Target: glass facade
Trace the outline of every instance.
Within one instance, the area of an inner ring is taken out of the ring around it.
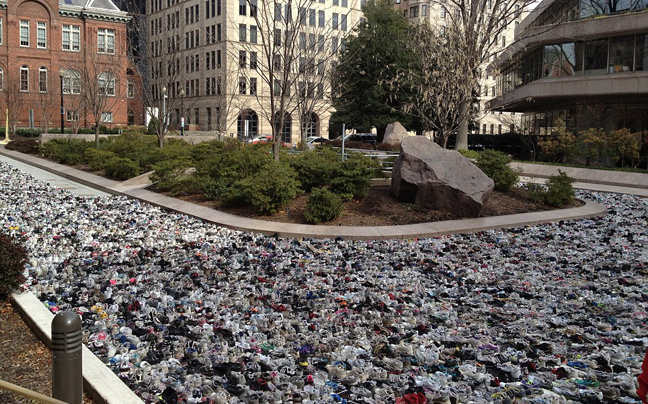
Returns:
[[[505,94],[534,81],[541,79],[561,78],[584,75],[599,75],[648,70],[648,34],[635,35],[616,37],[579,42],[569,42],[558,44],[549,44],[521,56],[518,60],[503,68],[497,82],[497,95]]]
[[[648,5],[648,0],[581,0],[580,5],[580,18],[586,18],[601,15],[611,14],[630,11],[637,11],[645,9]]]

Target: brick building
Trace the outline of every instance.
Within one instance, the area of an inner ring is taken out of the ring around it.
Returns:
[[[130,18],[109,0],[61,0],[61,2],[48,0],[0,0],[0,95],[1,115],[4,120],[7,111],[11,127],[59,128],[63,116],[66,129],[93,126],[96,121],[109,127],[137,122],[137,113],[128,107],[129,102],[135,104],[136,79],[128,75],[127,39],[126,26]]]

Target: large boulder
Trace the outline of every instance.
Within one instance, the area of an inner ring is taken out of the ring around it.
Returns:
[[[488,177],[467,158],[455,151],[446,150],[427,138],[419,136],[405,138],[401,144],[400,154],[394,165],[392,176],[391,189],[393,194],[399,201],[413,203],[425,208],[446,210],[463,217],[478,217],[484,205],[490,196],[494,187],[494,181]]]
[[[403,139],[409,137],[406,129],[399,122],[395,122],[388,125],[385,132],[382,143],[393,145],[397,145],[401,143]]]

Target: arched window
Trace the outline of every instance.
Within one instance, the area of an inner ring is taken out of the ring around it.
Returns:
[[[0,91],[3,91],[4,89],[4,71],[2,67],[0,67]]]
[[[237,136],[239,140],[248,140],[252,139],[258,135],[258,115],[252,110],[245,110],[240,113],[237,120]],[[246,120],[247,122],[247,139],[246,136]]]
[[[80,74],[78,71],[70,69],[64,72],[63,79],[63,94],[81,94],[81,83]]]
[[[100,95],[115,96],[115,80],[114,76],[110,73],[106,72],[101,72],[98,77],[98,87]]]
[[[305,114],[302,118],[302,128],[306,135],[306,137],[313,137],[317,136],[317,129],[319,124],[319,120],[317,114],[313,113]]]
[[[20,91],[23,92],[28,92],[29,90],[29,67],[24,65],[20,67]]]
[[[39,92],[43,92],[41,93],[47,92],[48,88],[48,72],[46,67],[40,67],[39,70]]]

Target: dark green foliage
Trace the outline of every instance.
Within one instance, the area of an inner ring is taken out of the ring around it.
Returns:
[[[557,207],[563,206],[572,203],[575,195],[574,190],[572,185],[574,180],[561,170],[558,170],[559,174],[550,177],[545,186],[537,184],[527,184],[527,188],[533,201],[538,202],[542,202],[550,206]]]
[[[561,206],[571,203],[575,196],[572,184],[575,181],[560,169],[558,175],[551,176],[547,182],[547,190],[544,196],[544,202],[549,205],[554,207]]]
[[[272,156],[268,153],[269,149],[267,146],[259,147],[253,147],[247,146],[239,149],[217,153],[207,156],[196,162],[196,170],[198,175],[205,176],[217,181],[225,181],[226,188],[238,181],[258,174],[268,166],[273,160]]]
[[[84,158],[93,171],[99,171],[105,169],[107,164],[110,159],[116,156],[113,152],[93,148],[85,149]]]
[[[43,148],[43,154],[47,157],[59,163],[63,164],[72,165],[85,163],[84,152],[95,145],[91,142],[87,142],[83,140],[73,139],[54,139],[44,143]]]
[[[406,127],[412,127],[412,115],[400,113],[403,100],[409,98],[407,94],[394,94],[388,83],[394,79],[401,68],[407,65],[412,55],[406,50],[411,27],[407,20],[385,0],[370,0],[363,8],[365,20],[357,26],[348,38],[345,50],[340,56],[336,67],[332,74],[332,84],[334,97],[332,101],[336,111],[331,118],[332,133],[340,131],[342,123],[362,131],[368,131],[373,125],[381,131],[390,123],[398,120]]]
[[[157,118],[153,117],[154,118],[151,118],[148,124],[147,130],[147,134],[150,135],[156,135],[157,133]]]
[[[32,139],[22,139],[20,140],[14,140],[5,145],[5,149],[12,150],[22,153],[31,154],[38,154],[40,151],[40,145],[38,140]]]
[[[480,152],[473,150],[461,149],[463,150],[459,150],[459,153],[465,157],[466,157],[472,160],[477,160],[480,154]]]
[[[138,176],[140,173],[140,168],[138,164],[134,161],[127,158],[119,157],[112,157],[106,162],[105,167],[105,171],[107,176],[114,179],[119,180],[126,180]]]
[[[499,191],[505,192],[518,182],[519,178],[518,173],[508,165],[512,160],[504,153],[494,150],[485,150],[478,155],[476,164],[483,172],[495,182],[495,189]]]
[[[20,128],[19,130],[18,128],[14,134],[20,136],[28,138],[38,137],[41,136],[42,131],[40,129],[36,129]]]
[[[332,192],[339,195],[344,200],[348,200],[353,198],[358,199],[365,197],[371,184],[371,178],[380,176],[381,165],[376,161],[359,153],[352,153],[347,158],[334,172],[330,182],[330,188]]]
[[[309,192],[312,188],[319,187],[329,184],[334,173],[339,171],[339,167],[342,163],[340,155],[330,148],[324,147],[317,150],[302,152],[287,161],[295,171],[304,191]]]
[[[101,139],[101,148],[114,153],[120,157],[129,159],[135,162],[146,171],[150,170],[152,164],[158,160],[158,154],[160,150],[155,136],[131,134],[123,134],[119,136],[112,136]]]
[[[293,169],[284,163],[278,162],[274,162],[267,166],[263,172],[258,175],[251,176],[239,182],[240,188],[245,189],[249,197],[249,202],[259,214],[272,214],[284,206],[290,201],[296,198],[299,191],[299,181],[296,180],[296,175]]]
[[[308,223],[315,224],[325,221],[329,221],[338,217],[342,211],[343,205],[342,199],[337,195],[325,188],[314,188],[312,191],[308,201],[304,215]]]
[[[14,237],[0,232],[0,301],[6,300],[12,292],[16,291],[20,285],[24,280],[23,273],[27,259],[27,252],[25,247]]]
[[[166,160],[161,161],[153,166],[154,173],[151,176],[151,180],[155,185],[158,190],[171,192],[172,195],[186,195],[201,192],[202,188],[200,181],[190,172],[191,160],[187,158],[178,158],[174,159]]]

